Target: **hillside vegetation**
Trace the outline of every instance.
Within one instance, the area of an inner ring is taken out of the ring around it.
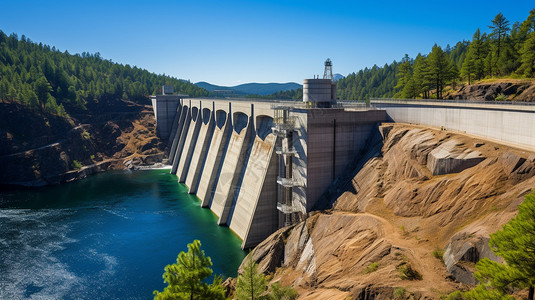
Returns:
[[[158,92],[163,84],[173,85],[176,91],[194,96],[206,96],[209,92],[188,82],[164,75],[158,75],[136,67],[114,63],[101,57],[99,53],[92,54],[86,53],[72,55],[49,46],[35,43],[23,36],[19,39],[16,34],[7,35],[0,31],[0,162],[6,171],[0,175],[0,184],[43,185],[63,182],[85,177],[91,173],[143,164],[151,164],[163,160],[165,144],[156,137],[155,120],[147,96]]]
[[[19,103],[31,109],[53,114],[64,116],[71,113],[79,113],[87,110],[86,104],[94,100],[111,102],[124,99],[142,102],[147,100],[147,96],[158,92],[162,85],[166,84],[173,85],[176,91],[193,96],[204,96],[209,95],[207,91],[189,82],[164,75],[158,75],[139,68],[112,62],[101,57],[98,52],[94,54],[86,53],[71,55],[67,51],[61,52],[54,47],[35,43],[23,35],[20,39],[14,33],[8,36],[0,30],[0,101]]]
[[[487,25],[488,33],[478,28],[475,32],[471,41],[460,41],[454,46],[447,45],[445,49],[435,43],[430,52],[426,54],[419,53],[414,59],[406,55],[399,62],[395,61],[382,67],[375,65],[343,78],[338,81],[338,99],[356,100],[367,99],[371,97],[422,98],[444,98],[448,88],[456,89],[460,83],[471,84],[475,81],[492,78],[535,78],[535,9],[531,9],[527,19],[521,22],[516,21],[512,24],[500,13]]]

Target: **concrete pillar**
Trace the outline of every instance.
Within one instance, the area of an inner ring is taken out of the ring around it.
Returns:
[[[199,107],[191,107],[191,122],[185,142],[183,146],[184,149],[179,161],[176,175],[179,177],[179,182],[185,183],[191,161],[192,155],[195,149],[196,142],[198,138],[199,131],[202,123],[201,117],[202,111]]]
[[[171,165],[173,164],[176,153],[176,149],[181,135],[184,123],[187,113],[187,112],[181,104],[180,109],[180,113],[176,115],[178,115],[178,119],[176,125],[176,130],[174,134],[173,138],[171,142],[171,146],[169,154],[169,159],[168,159]]]
[[[206,161],[206,156],[208,152],[215,125],[214,124],[213,102],[211,108],[203,108],[202,113],[198,116],[203,117],[198,121],[202,121],[197,141],[192,157],[191,162],[185,184],[189,187],[189,194],[196,194],[203,167]]]
[[[176,108],[176,110],[171,126],[171,130],[167,144],[169,145],[171,144],[173,140],[177,130],[178,124],[180,118],[181,106],[179,103]]]
[[[227,220],[235,194],[241,171],[243,167],[250,140],[252,133],[252,127],[250,117],[240,112],[234,112],[232,118],[233,128],[226,154],[219,176],[219,180],[217,184],[211,206],[212,211],[219,217],[218,225],[227,224]]]
[[[254,141],[248,160],[245,172],[237,195],[235,204],[232,207],[229,217],[229,227],[239,236],[243,239],[242,248],[248,248],[257,244],[267,237],[278,228],[277,192],[278,157],[275,153],[275,148],[277,137],[271,133],[271,127],[273,120],[271,117],[257,117],[257,129]]]
[[[218,175],[226,152],[231,129],[232,131],[231,119],[225,111],[221,110],[217,110],[215,114],[215,126],[214,131],[202,173],[203,175],[200,179],[197,191],[197,196],[202,200],[201,207],[209,207],[213,196],[213,192],[218,181]]]
[[[174,154],[171,172],[173,174],[177,174],[178,165],[183,152],[184,146],[189,129],[191,121],[191,106],[189,105],[187,106],[183,106],[183,109],[182,109],[185,114],[184,120],[181,132],[176,149],[175,156]]]

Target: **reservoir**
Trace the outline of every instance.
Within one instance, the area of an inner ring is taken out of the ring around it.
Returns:
[[[19,190],[0,189],[0,299],[151,299],[153,290],[162,290],[165,286],[162,276],[165,266],[176,262],[179,251],[187,251],[187,244],[198,238],[202,244],[201,248],[212,260],[214,273],[225,277],[234,276],[246,253],[240,249],[241,240],[226,227],[217,226],[217,217],[208,209],[202,209],[198,198],[188,194],[186,186],[177,182],[177,177],[167,169],[136,171],[115,171],[95,175],[80,181],[56,186]]]

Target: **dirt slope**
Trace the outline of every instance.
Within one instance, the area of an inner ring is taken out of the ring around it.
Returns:
[[[346,182],[338,187],[341,191],[331,210],[311,214],[304,223],[279,230],[256,248],[254,256],[264,271],[274,273],[274,280],[293,285],[300,293],[300,299],[383,299],[391,299],[394,293],[405,291],[406,296],[435,299],[456,289],[462,289],[475,282],[472,275],[474,263],[483,257],[499,260],[488,248],[488,234],[497,230],[516,214],[518,204],[522,202],[523,196],[535,186],[535,154],[453,133],[404,124],[390,124],[380,127],[384,140],[380,155],[371,159]]]

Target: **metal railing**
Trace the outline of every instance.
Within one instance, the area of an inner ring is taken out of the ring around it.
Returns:
[[[276,154],[282,155],[280,154],[296,154],[297,152],[295,148],[293,147],[276,147]]]
[[[465,104],[469,105],[473,104],[494,105],[522,106],[535,107],[535,102],[508,101],[492,101],[470,100],[458,100],[436,99],[406,99],[384,98],[370,98],[370,103],[399,103],[408,104],[418,102],[430,103],[447,104]]]
[[[300,212],[300,210],[296,207],[292,205],[288,205],[283,203],[277,203],[277,209],[283,213],[286,214],[298,212]]]
[[[277,183],[285,187],[299,187],[304,185],[299,181],[294,178],[283,178],[279,176],[278,178],[277,176]]]

